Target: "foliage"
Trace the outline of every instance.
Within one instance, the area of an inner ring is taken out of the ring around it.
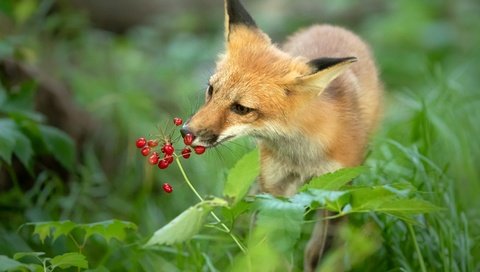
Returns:
[[[204,200],[196,200],[178,170],[158,173],[135,158],[133,142],[138,135],[147,135],[158,122],[174,115],[186,117],[201,104],[203,88],[223,39],[222,8],[178,16],[167,9],[151,24],[133,27],[121,35],[99,30],[82,14],[67,4],[51,0],[1,0],[0,5],[0,60],[12,59],[48,72],[50,77],[64,80],[71,87],[77,101],[105,126],[98,132],[104,141],[100,147],[87,143],[79,156],[73,141],[63,132],[47,124],[45,117],[34,108],[33,99],[38,86],[35,81],[24,81],[15,86],[6,85],[0,73],[0,167],[14,183],[0,189],[0,271],[98,270],[103,271],[258,271],[281,270],[301,271],[303,249],[313,226],[315,209],[326,208],[350,219],[340,230],[334,246],[319,271],[475,271],[480,269],[479,178],[480,149],[479,136],[480,97],[477,90],[480,65],[479,52],[480,6],[476,1],[369,1],[359,5],[348,1],[322,2],[320,8],[315,1],[293,1],[284,5],[270,1],[245,1],[261,26],[279,38],[302,26],[325,19],[351,28],[371,44],[379,65],[386,90],[385,118],[370,146],[370,151],[363,167],[343,170],[314,179],[296,195],[289,198],[278,198],[268,195],[248,195],[248,189],[258,171],[257,155],[247,139],[207,152],[205,159],[185,161],[183,168]],[[70,174],[68,180],[50,169],[33,167],[43,156],[50,156]],[[29,184],[15,172],[18,165],[28,170],[34,182]],[[166,180],[176,188],[172,195],[163,194],[161,186]],[[100,153],[107,154],[107,167]],[[327,17],[318,16],[319,12],[327,12]]]

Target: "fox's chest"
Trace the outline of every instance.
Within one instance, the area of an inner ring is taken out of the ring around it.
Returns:
[[[260,185],[263,191],[275,195],[290,196],[296,193],[298,188],[313,177],[337,170],[343,166],[341,164],[329,158],[325,152],[323,146],[319,145],[298,145],[290,143],[285,143],[281,144],[277,143],[271,144],[264,142],[260,142],[261,164]]]

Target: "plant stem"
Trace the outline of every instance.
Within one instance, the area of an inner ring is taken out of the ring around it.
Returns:
[[[231,231],[220,219],[212,210],[210,213],[214,218],[222,227],[231,237],[238,246],[243,253],[246,253],[246,249],[238,239]],[[203,202],[204,200],[192,184],[189,179],[178,157],[176,157],[176,161],[182,175],[184,179],[187,184],[197,197],[199,200]]]
[[[418,245],[417,239],[416,238],[415,233],[411,224],[407,224],[410,234],[412,237],[412,238],[416,252],[418,256],[421,269],[422,272],[426,272],[427,271],[426,268],[423,258],[422,254]]]

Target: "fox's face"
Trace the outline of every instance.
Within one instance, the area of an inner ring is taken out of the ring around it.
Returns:
[[[317,95],[354,60],[354,58],[310,60],[291,57],[272,44],[268,36],[259,30],[249,15],[237,1],[226,0],[226,53],[221,55],[217,63],[216,71],[210,78],[205,96],[205,103],[193,117],[182,128],[182,134],[191,133],[195,138],[193,145],[214,146],[225,141],[244,135],[251,135],[262,138],[275,138],[289,133],[289,121],[294,118],[297,112]]]

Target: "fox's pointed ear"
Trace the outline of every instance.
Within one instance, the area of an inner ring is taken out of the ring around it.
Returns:
[[[317,92],[318,91],[317,95],[320,95],[332,81],[345,71],[353,63],[358,60],[354,57],[348,57],[344,58],[323,58],[315,59],[307,63],[312,69],[313,73],[309,75],[303,76],[299,78],[300,84],[310,87]]]
[[[245,9],[239,0],[225,0],[225,36],[228,42],[230,33],[232,32],[235,27],[241,26],[245,26],[255,28],[257,28],[256,23],[250,15]]]

